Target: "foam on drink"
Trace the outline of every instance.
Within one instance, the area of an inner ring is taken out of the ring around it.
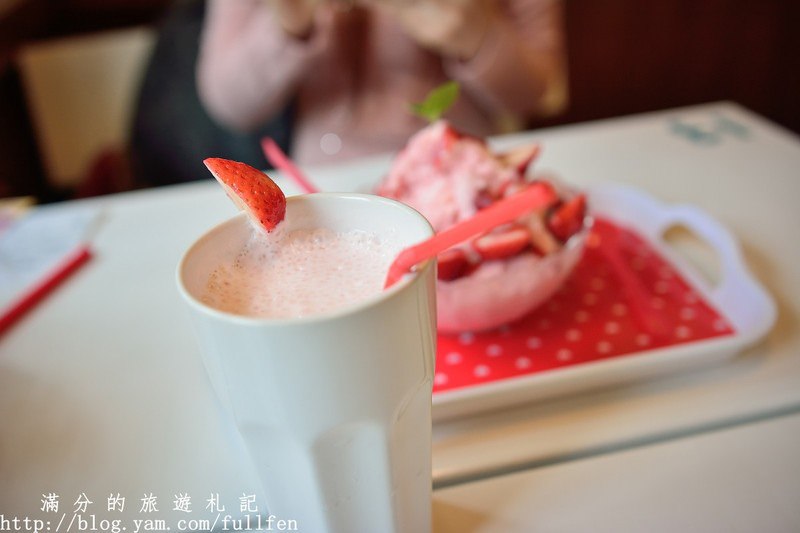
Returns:
[[[356,303],[382,291],[389,266],[400,250],[397,243],[363,231],[335,232],[325,228],[285,231],[281,225],[267,235],[257,232],[236,257],[217,266],[209,277],[202,301],[208,305],[222,311],[246,316],[264,318],[295,318],[327,313]]]

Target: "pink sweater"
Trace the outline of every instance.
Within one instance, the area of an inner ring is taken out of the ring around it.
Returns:
[[[408,103],[422,100],[429,90],[451,78],[461,83],[461,98],[446,116],[460,129],[481,137],[497,133],[510,123],[520,125],[533,116],[561,107],[564,94],[564,67],[559,0],[497,0],[504,15],[499,23],[489,29],[476,55],[467,62],[442,58],[416,44],[391,18],[379,12],[356,9],[346,12],[320,8],[312,37],[301,41],[285,34],[263,0],[211,0],[208,6],[197,73],[200,97],[210,114],[223,125],[241,131],[256,128],[284,106],[293,96],[297,96],[298,111],[294,128],[293,157],[302,164],[321,164],[350,157],[397,150],[425,123],[408,112]]]

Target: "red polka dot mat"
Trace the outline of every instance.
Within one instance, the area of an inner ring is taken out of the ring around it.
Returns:
[[[734,334],[733,328],[646,240],[629,228],[618,226],[606,219],[598,218],[588,236],[584,255],[572,275],[552,298],[520,321],[493,331],[439,336],[438,341],[434,393],[451,390],[634,354],[641,351]]]

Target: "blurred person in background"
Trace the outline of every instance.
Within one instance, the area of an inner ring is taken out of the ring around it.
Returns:
[[[215,156],[246,162],[261,169],[266,165],[259,144],[261,136],[271,136],[283,149],[288,149],[291,133],[293,109],[289,104],[252,131],[240,132],[228,129],[211,118],[200,100],[197,89],[196,72],[200,41],[208,4],[207,0],[175,0],[157,27],[157,38],[145,70],[136,101],[131,134],[130,151],[133,182],[136,187],[155,186],[206,179],[211,176],[203,164],[203,159]]]
[[[562,111],[566,98],[566,68],[560,0],[179,0],[164,21],[140,91],[132,136],[133,169],[139,185],[157,185],[209,178],[201,160],[213,156],[239,160],[263,169],[266,163],[259,146],[261,136],[270,136],[300,164],[322,164],[361,155],[399,150],[410,136],[426,123],[409,112],[409,103],[422,101],[429,91],[449,79],[460,82],[461,96],[446,116],[457,128],[474,135],[485,136],[525,127],[531,119]]]
[[[424,123],[408,111],[410,102],[421,101],[430,90],[449,79],[461,83],[461,97],[447,116],[456,127],[474,135],[484,136],[520,128],[537,116],[553,114],[564,106],[566,96],[561,5],[555,0],[209,0],[197,68],[198,93],[206,109],[218,123],[242,133],[258,128],[294,103],[291,155],[301,164],[321,164],[367,154],[398,150]]]

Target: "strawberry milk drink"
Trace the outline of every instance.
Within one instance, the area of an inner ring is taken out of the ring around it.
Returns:
[[[387,272],[392,261],[401,250],[397,238],[393,235],[388,238],[366,231],[334,232],[327,228],[299,229],[290,232],[280,226],[267,235],[256,231],[240,253],[219,265],[211,274],[200,301],[221,311],[246,316],[279,319],[307,317],[331,312],[354,305],[382,292]]]
[[[432,228],[418,212],[393,200],[368,195],[323,193],[285,198],[255,170],[216,160],[208,166],[245,211],[213,229],[190,246],[178,268],[178,287],[189,307],[210,381],[226,412],[232,417],[260,480],[269,513],[279,519],[296,521],[298,530],[318,532],[425,532],[431,529],[431,396],[435,345],[435,267],[430,261],[388,289],[382,289],[388,267],[397,251],[432,236]]]

